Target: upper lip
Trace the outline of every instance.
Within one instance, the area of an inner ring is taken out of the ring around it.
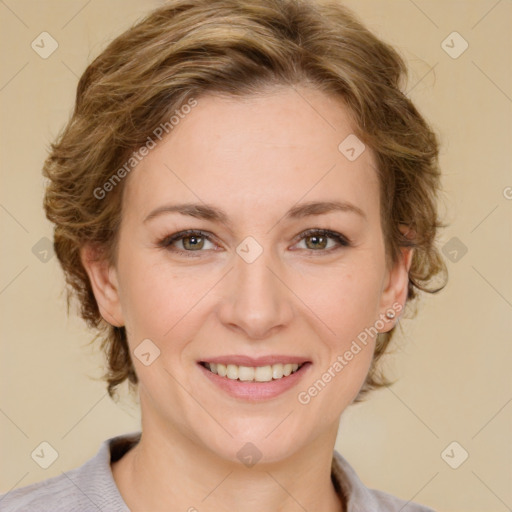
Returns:
[[[307,358],[299,356],[275,355],[270,355],[257,357],[253,357],[242,355],[226,355],[222,356],[218,356],[204,359],[200,362],[231,364],[239,366],[255,367],[268,366],[275,364],[300,364],[310,362]]]

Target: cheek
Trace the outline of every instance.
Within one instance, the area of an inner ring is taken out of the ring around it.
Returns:
[[[191,292],[185,285],[184,280],[178,278],[169,266],[151,260],[143,250],[123,246],[123,251],[118,263],[120,278],[122,284],[120,296],[123,315],[128,331],[134,339],[143,338],[153,338],[158,339],[173,326],[178,319],[185,314]]]
[[[334,270],[329,270],[328,274],[311,273],[307,274],[300,280],[301,296],[306,298],[305,302],[318,319],[324,322],[330,333],[332,342],[341,349],[364,329],[373,325],[379,314],[378,309],[380,301],[380,278],[377,266],[368,261],[367,264],[362,264],[358,266],[347,264]]]
[[[365,267],[356,271],[340,271],[329,279],[324,281],[322,292],[310,297],[311,301],[307,304],[315,314],[310,316],[315,324],[313,328],[316,334],[320,334],[322,343],[321,357],[314,376],[304,385],[298,398],[301,404],[308,404],[309,410],[329,421],[335,421],[339,414],[354,400],[365,380],[369,370],[373,356],[376,338],[375,332],[371,328],[378,318],[379,292],[377,271],[370,271]],[[304,294],[308,286],[318,282],[318,277],[306,279],[301,286]]]
[[[200,265],[188,267],[174,265],[161,254],[155,257],[128,244],[120,251],[119,269],[122,286],[121,301],[126,325],[134,340],[148,338],[163,341],[171,337],[193,318],[205,314],[205,308],[209,302],[205,296],[218,280],[211,271]],[[290,268],[283,277],[299,298],[298,309],[306,305],[303,314],[309,317],[316,332],[326,332],[327,344],[335,347],[339,351],[363,330],[373,324],[378,316],[380,267],[371,256],[375,253],[370,250],[354,251],[338,264],[332,264]],[[297,301],[293,293],[282,300]],[[216,292],[221,293],[221,285],[216,287]]]
[[[134,257],[126,260],[124,279],[122,308],[132,345],[145,338],[153,340],[159,347],[167,352],[179,353],[188,340],[194,337],[194,332],[200,328],[201,323],[197,316],[203,316],[208,305],[208,291],[214,286],[216,279],[212,279],[212,273],[202,272],[198,268],[179,268],[165,261],[152,262],[150,258],[144,259],[142,255],[138,258]]]

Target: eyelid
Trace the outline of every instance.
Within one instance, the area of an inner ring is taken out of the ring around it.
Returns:
[[[343,234],[332,230],[321,228],[310,228],[297,235],[295,239],[297,243],[302,240],[308,236],[319,235],[328,237],[333,239],[337,241],[340,247],[349,247],[353,245],[351,240]],[[329,250],[325,251],[311,251],[314,252],[329,252]]]
[[[164,238],[157,243],[158,246],[169,249],[173,243],[181,240],[185,238],[195,236],[206,239],[213,244],[218,245],[215,241],[215,237],[210,233],[202,230],[194,229],[186,229],[188,230],[183,230],[164,237]],[[199,253],[205,251],[184,251],[180,249],[175,248],[173,252],[182,253],[187,253],[185,254],[190,255],[195,252]]]
[[[173,243],[192,236],[196,236],[207,240],[218,247],[220,245],[215,242],[215,236],[206,231],[195,229],[189,229],[174,233],[163,238],[157,245],[160,247],[169,249],[176,253],[181,254],[185,253],[188,256],[194,256],[194,252],[200,254],[204,250],[190,251],[185,251],[177,248],[171,249]],[[294,239],[293,246],[307,237],[316,235],[323,236],[333,239],[337,242],[338,246],[325,250],[313,250],[303,249],[312,253],[329,253],[334,250],[346,247],[350,247],[353,245],[351,240],[343,234],[332,230],[320,228],[310,228],[297,235]]]

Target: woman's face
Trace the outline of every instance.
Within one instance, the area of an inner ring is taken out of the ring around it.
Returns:
[[[116,265],[103,274],[89,267],[95,293],[106,321],[126,326],[139,384],[144,430],[155,429],[190,439],[195,444],[229,460],[241,459],[239,451],[247,442],[254,444],[265,462],[279,460],[324,437],[335,438],[340,414],[354,400],[368,373],[375,342],[374,332],[390,330],[393,324],[383,316],[390,310],[398,311],[405,300],[407,269],[403,264],[387,270],[380,219],[379,186],[370,149],[360,146],[344,106],[336,99],[311,89],[280,88],[266,95],[227,99],[210,95],[197,98],[197,104],[127,177]],[[226,377],[213,373],[201,363],[231,363]],[[275,379],[286,369],[277,363],[303,365],[295,374]],[[194,231],[174,239],[170,237],[186,230]]]

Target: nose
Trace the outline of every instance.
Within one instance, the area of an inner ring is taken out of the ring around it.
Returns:
[[[226,276],[227,281],[223,290],[223,297],[217,311],[219,319],[227,328],[241,332],[249,339],[263,339],[275,334],[288,325],[293,317],[292,292],[287,286],[283,274],[282,269],[272,258],[269,250],[265,250],[254,262],[249,263],[239,256],[235,255],[233,270]]]

